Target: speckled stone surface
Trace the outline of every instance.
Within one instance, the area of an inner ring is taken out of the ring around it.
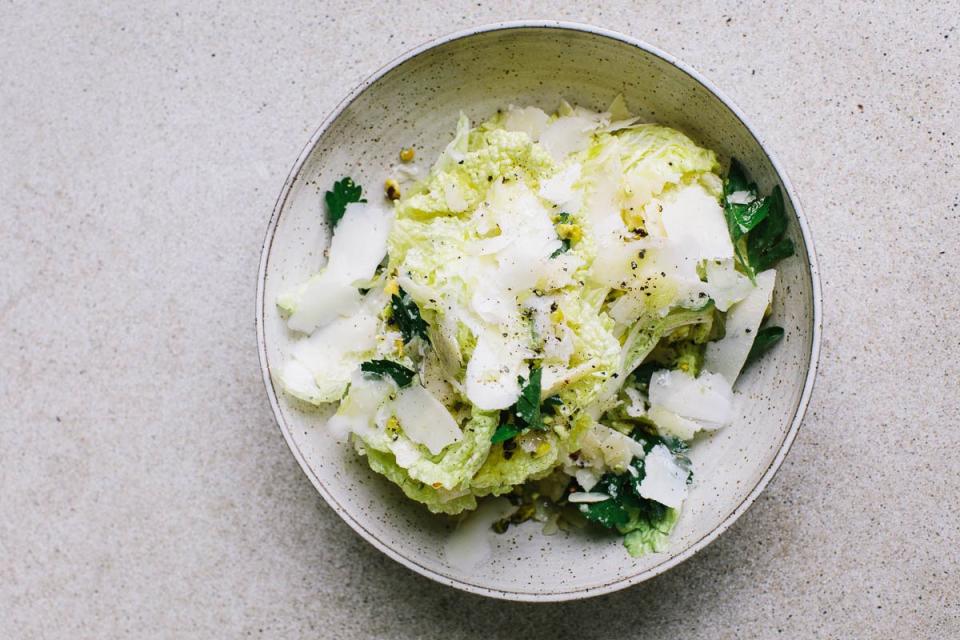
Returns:
[[[444,3],[446,8],[362,2],[272,6],[160,6],[144,9],[16,3],[0,5],[0,591],[0,638],[206,637],[466,638],[473,637],[815,638],[960,636],[960,288],[957,284],[960,237],[959,5],[941,4],[915,9],[853,3],[821,8],[748,3],[639,6],[635,3],[515,4]],[[262,389],[253,327],[256,269],[265,225],[288,168],[318,122],[354,84],[394,56],[430,37],[476,24],[520,17],[563,18],[614,28],[671,51],[708,76],[743,108],[787,167],[811,221],[823,273],[825,320],[821,373],[804,426],[783,468],[756,504],[712,546],[664,576],[611,596],[560,606],[509,604],[463,594],[416,576],[363,542],[324,505],[289,453],[275,425]]]

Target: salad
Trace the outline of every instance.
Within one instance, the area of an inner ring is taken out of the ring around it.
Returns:
[[[592,525],[621,534],[631,556],[661,550],[679,515],[695,473],[687,453],[692,441],[730,424],[738,413],[733,386],[742,369],[783,338],[783,329],[767,325],[778,261],[794,253],[780,189],[762,198],[734,159],[726,163],[679,131],[633,118],[620,96],[602,113],[563,103],[553,115],[535,107],[509,107],[474,127],[462,113],[452,140],[422,177],[415,176],[414,150],[405,148],[383,195],[372,196],[347,176],[334,183],[324,198],[332,237],[326,265],[319,273],[279,296],[276,302],[297,339],[276,376],[288,394],[309,404],[336,406],[328,426],[410,498],[436,513],[455,515],[475,510],[489,496],[507,496],[491,525],[496,532],[530,518],[544,522],[544,533]]]

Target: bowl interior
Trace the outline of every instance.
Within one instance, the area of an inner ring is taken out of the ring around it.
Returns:
[[[307,277],[323,264],[323,250],[329,241],[321,195],[339,177],[350,175],[376,197],[401,147],[415,145],[418,164],[425,168],[451,138],[460,109],[476,123],[509,104],[536,105],[551,112],[562,99],[601,111],[621,92],[632,111],[646,119],[676,127],[723,156],[736,156],[765,192],[781,181],[763,149],[735,114],[706,87],[672,63],[640,47],[603,34],[553,26],[493,29],[449,40],[409,58],[370,83],[322,130],[282,199],[267,242],[261,317],[266,366],[279,368],[294,337],[287,330],[273,304],[279,291]],[[307,474],[335,510],[366,538],[398,560],[438,580],[487,595],[523,599],[560,599],[594,594],[630,584],[653,574],[718,530],[745,503],[790,440],[792,424],[800,408],[815,346],[815,285],[801,229],[795,218],[789,231],[798,247],[797,256],[780,264],[773,319],[786,329],[786,338],[760,365],[750,368],[737,384],[740,414],[734,425],[695,443],[692,452],[697,477],[667,551],[637,559],[629,558],[618,537],[589,532],[543,536],[537,523],[529,522],[495,538],[496,549],[490,561],[466,573],[448,566],[442,549],[454,523],[407,500],[397,488],[371,472],[357,455],[323,428],[328,412],[307,409],[272,387],[279,423]],[[788,215],[796,216],[788,189]]]

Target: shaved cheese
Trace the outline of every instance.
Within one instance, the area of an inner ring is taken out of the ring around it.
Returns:
[[[622,198],[620,183],[621,167],[619,154],[611,154],[604,161],[596,173],[585,203],[589,223],[597,245],[596,254],[590,270],[590,279],[599,284],[624,288],[623,284],[632,281],[634,274],[633,263],[640,263],[639,252],[653,245],[653,239],[630,241],[625,239],[626,227],[621,216]]]
[[[625,120],[631,117],[631,115],[625,99],[622,94],[618,94],[612,101],[607,109],[611,121]]]
[[[448,564],[461,571],[471,571],[492,555],[492,541],[494,534],[491,527],[496,522],[512,515],[518,509],[505,498],[501,497],[482,502],[477,509],[463,520],[444,545],[444,552]]]
[[[610,499],[609,494],[594,492],[573,492],[568,495],[568,502],[573,503],[596,503],[605,501]]]
[[[437,455],[446,447],[462,439],[462,431],[445,406],[420,384],[415,384],[400,390],[393,404],[395,414],[405,434],[412,440],[427,447],[431,454]]]
[[[471,307],[478,316],[488,323],[498,324],[509,322],[516,313],[516,304],[511,298],[487,286],[483,286],[480,290],[475,292],[471,299]]]
[[[420,167],[409,163],[399,163],[393,165],[390,170],[390,175],[394,176],[402,186],[415,182],[421,179],[423,173]]]
[[[369,435],[375,427],[375,422],[378,411],[387,400],[391,391],[395,388],[393,384],[382,379],[371,379],[364,376],[358,369],[351,378],[349,392],[340,403],[337,412],[329,419],[327,426],[338,438],[345,438],[350,432],[361,436]]]
[[[655,501],[672,508],[679,508],[687,495],[687,479],[690,473],[678,465],[668,448],[663,445],[655,445],[645,459],[644,464],[645,475],[639,486],[639,494],[645,498]]]
[[[409,468],[419,461],[424,457],[421,451],[413,441],[405,438],[398,438],[390,443],[389,447],[395,458],[397,465],[405,469]]]
[[[663,200],[663,209],[661,219],[668,238],[680,249],[685,258],[696,263],[704,259],[725,259],[734,257],[733,247],[722,210],[717,200],[701,184],[692,184],[673,191]]]
[[[329,250],[328,263],[322,272],[310,280],[299,295],[295,308],[288,321],[288,325],[292,330],[308,333],[340,316],[351,314],[360,302],[360,295],[354,286],[354,282],[371,279],[386,254],[387,237],[392,221],[392,213],[383,206],[370,203],[351,203],[334,231]]]
[[[619,289],[623,289],[633,282],[638,273],[639,266],[643,261],[639,256],[648,249],[654,246],[656,241],[652,239],[643,239],[629,242],[611,241],[604,243],[602,249],[595,258],[591,270],[591,278],[599,284]]]
[[[548,211],[534,193],[523,182],[512,182],[508,184],[498,181],[490,188],[485,202],[478,209],[481,215],[492,221],[501,232],[500,248],[493,254],[500,269],[492,274],[504,290],[514,297],[524,290],[532,289],[543,277],[543,268],[550,259],[550,255],[561,246]]]
[[[573,473],[579,485],[588,492],[598,483],[601,477],[600,474],[590,469],[582,468],[584,469],[578,469]]]
[[[639,390],[630,386],[626,386],[623,390],[628,397],[629,401],[625,408],[625,412],[629,417],[639,418],[644,416],[646,412],[645,406],[646,396]]]
[[[744,299],[755,288],[749,278],[738,272],[733,259],[724,260],[707,260],[706,265],[707,282],[704,291],[715,302],[716,308],[720,311],[726,311],[734,304]]]
[[[598,120],[582,115],[572,115],[558,118],[549,124],[541,133],[539,141],[555,161],[560,162],[569,154],[585,149],[590,143],[591,134],[598,126]]]
[[[538,284],[546,291],[562,288],[576,283],[575,274],[585,264],[585,260],[577,253],[571,252],[565,252],[547,261],[541,272],[542,277]]]
[[[574,211],[579,209],[579,198],[580,192],[573,187],[581,177],[582,166],[578,163],[573,163],[562,171],[541,183],[539,195],[543,198],[567,210]]]
[[[581,438],[577,466],[569,465],[565,469],[567,473],[576,475],[579,484],[588,491],[598,482],[601,476],[608,471],[619,473],[623,472],[634,458],[644,459],[645,454],[642,444],[622,433],[605,425],[594,422]],[[581,467],[586,464],[586,468]]]
[[[739,375],[751,348],[767,307],[770,303],[775,285],[776,271],[771,269],[756,275],[756,287],[741,301],[731,307],[726,318],[724,339],[706,344],[704,367],[721,375],[732,385]]]
[[[375,348],[377,317],[372,314],[361,312],[349,318],[338,318],[312,335],[296,342],[291,350],[291,357],[284,367],[281,378],[287,391],[296,397],[313,403],[334,402],[341,398],[355,370],[364,356]]]
[[[733,204],[750,204],[756,199],[755,195],[750,191],[745,190],[741,190],[729,194],[726,198],[727,202]]]
[[[447,364],[443,360],[437,349],[430,349],[425,353],[420,370],[420,378],[427,391],[441,402],[445,406],[454,406],[459,399],[456,393],[456,372],[449,373]]]
[[[705,428],[717,428],[729,424],[733,418],[733,394],[731,386],[724,376],[706,371],[696,378],[680,370],[660,370],[653,373],[649,386],[649,399],[652,407],[660,407],[688,419],[698,423]]]
[[[614,152],[616,144],[611,142],[611,150],[593,173],[594,177],[585,200],[585,210],[598,245],[605,246],[615,241],[623,241],[626,229],[621,216],[622,201],[621,178],[622,169],[619,154]],[[598,254],[604,253],[598,250]]]
[[[653,197],[661,193],[666,185],[679,183],[682,174],[667,167],[662,166],[662,161],[649,159],[634,167],[625,176],[625,180],[629,197],[630,206],[642,206],[646,203],[650,202]],[[654,167],[648,166],[644,171],[641,165],[657,163]]]
[[[654,422],[660,434],[673,436],[685,441],[691,440],[697,432],[703,429],[701,425],[693,421],[682,417],[660,406],[651,406],[647,413],[647,417]]]
[[[478,336],[476,345],[467,366],[465,377],[465,389],[468,399],[479,408],[485,410],[505,409],[515,403],[520,394],[519,376],[528,376],[528,367],[523,360],[530,355],[529,351],[517,345],[511,345],[491,331]]]
[[[549,120],[549,116],[542,110],[536,107],[527,107],[519,108],[512,105],[508,108],[503,120],[503,127],[508,131],[514,131],[526,133],[534,142],[538,141]]]
[[[295,397],[310,402],[324,402],[319,398],[320,392],[313,374],[304,364],[291,358],[284,365],[281,375],[281,380],[286,391]]]
[[[634,458],[644,459],[645,454],[642,444],[630,437],[616,430],[601,424],[596,424],[593,428],[595,436],[600,443],[601,452],[608,467],[622,469]]]
[[[349,315],[359,306],[362,297],[357,289],[345,282],[340,274],[328,271],[324,271],[310,279],[299,298],[296,309],[289,318],[287,323],[290,329],[309,334],[318,327],[327,325],[339,317]]]

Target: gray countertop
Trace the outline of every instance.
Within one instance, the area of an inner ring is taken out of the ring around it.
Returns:
[[[147,6],[3,2],[0,13],[0,638],[214,637],[445,638],[817,638],[960,637],[960,95],[960,4],[911,9],[850,2],[834,6],[765,3],[469,2],[358,2],[257,5],[154,3]],[[262,386],[254,333],[254,296],[260,243],[283,178],[313,129],[351,87],[394,56],[429,38],[468,26],[518,17],[560,18],[618,29],[676,54],[710,78],[741,106],[787,166],[809,216],[823,272],[825,323],[821,372],[806,419],[787,462],[756,504],[712,546],[661,577],[617,594],[578,603],[547,605],[508,604],[461,593],[414,575],[361,540],[322,502],[291,456],[273,420]]]

